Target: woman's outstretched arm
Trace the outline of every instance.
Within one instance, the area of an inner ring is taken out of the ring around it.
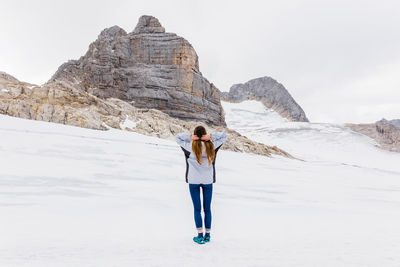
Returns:
[[[215,132],[210,134],[211,138],[211,140],[213,143],[215,148],[219,147],[220,146],[226,141],[228,134],[225,132]]]
[[[178,144],[186,150],[190,152],[191,150],[191,135],[188,133],[183,132],[185,133],[180,133],[175,136],[175,139]]]

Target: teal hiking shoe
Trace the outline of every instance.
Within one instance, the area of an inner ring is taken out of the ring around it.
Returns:
[[[204,238],[204,242],[207,243],[205,242],[210,242],[210,236],[208,235],[207,237],[207,234]]]
[[[200,237],[196,236],[194,238],[193,236],[193,241],[199,244],[204,244],[205,242],[204,241],[204,237]]]

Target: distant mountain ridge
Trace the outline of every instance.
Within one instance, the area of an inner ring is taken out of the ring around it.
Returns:
[[[395,152],[400,152],[400,119],[390,120],[383,119],[384,118],[374,123],[364,124],[352,124],[348,123],[344,125],[348,126],[351,129],[355,131],[368,136],[376,140],[381,146],[384,149]]]
[[[228,92],[222,92],[221,95],[222,100],[235,103],[247,100],[256,100],[261,102],[267,107],[272,109],[279,113],[283,117],[291,121],[298,121],[307,122],[309,121],[303,110],[292,97],[284,86],[271,77],[266,76],[253,79],[245,83],[233,84]]]

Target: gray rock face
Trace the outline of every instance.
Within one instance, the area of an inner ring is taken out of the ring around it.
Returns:
[[[388,121],[388,120],[383,119],[375,123],[377,132],[379,132],[381,136],[385,139],[385,143],[386,143],[394,147],[397,147],[397,149],[400,153],[400,120],[392,120]]]
[[[117,25],[102,31],[97,40],[91,43],[86,54],[77,60],[71,60],[61,65],[57,71],[49,81],[61,80],[68,81],[83,90],[102,99],[113,97],[126,101],[138,108],[147,109],[158,109],[174,117],[185,120],[200,120],[209,125],[219,125],[226,126],[223,109],[220,102],[220,91],[201,74],[197,54],[189,42],[173,33],[167,33],[156,18],[151,16],[142,16],[136,27],[131,33],[127,33]]]
[[[345,124],[350,128],[355,131],[368,136],[376,140],[380,145],[383,149],[396,152],[400,152],[400,119],[394,120],[389,120],[383,119],[375,123],[365,124]]]
[[[380,119],[382,120],[376,122],[376,124],[382,126],[380,127],[384,127],[384,125],[390,125],[396,127],[400,129],[400,119],[388,120],[387,120],[383,118],[384,119]]]
[[[303,110],[296,102],[289,93],[284,86],[272,78],[266,76],[259,78],[253,79],[243,84],[235,84],[231,87],[229,92],[221,92],[221,99],[225,101],[236,103],[246,100],[256,100],[262,102],[265,106],[274,110],[284,117],[292,121],[296,121],[309,122]]]
[[[158,20],[154,17],[150,16],[141,16],[139,19],[139,21],[135,29],[134,28],[134,33],[138,34],[139,33],[165,33],[165,28],[161,26],[161,25]]]

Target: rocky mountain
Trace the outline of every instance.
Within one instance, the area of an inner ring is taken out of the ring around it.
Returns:
[[[253,79],[243,84],[235,84],[230,88],[229,92],[221,92],[221,99],[228,102],[237,103],[246,100],[256,100],[261,102],[267,107],[272,109],[279,113],[283,117],[291,121],[296,121],[309,122],[303,110],[296,102],[284,86],[271,77],[266,76],[259,78]]]
[[[40,86],[19,81],[14,77],[0,71],[0,113],[16,117],[64,124],[93,129],[104,130],[111,128],[133,131],[143,134],[173,140],[175,135],[180,132],[187,131],[191,132],[199,124],[205,126],[208,132],[217,131],[225,131],[229,133],[229,138],[221,149],[239,152],[246,152],[268,156],[272,154],[294,158],[288,153],[276,147],[253,141],[235,131],[222,126],[208,125],[201,121],[193,120],[188,121],[172,117],[158,109],[140,109],[127,102],[117,98],[100,98],[88,92],[75,87],[75,84],[62,80],[56,80]]]
[[[102,31],[96,40],[90,44],[89,48],[85,55],[76,60],[71,60],[61,65],[49,81],[67,81],[76,87],[101,99],[116,98],[126,101],[139,108],[158,109],[174,117],[185,120],[199,120],[211,125],[226,125],[220,101],[220,91],[201,74],[199,67],[198,55],[192,46],[188,41],[174,33],[167,33],[156,17],[150,16],[141,16],[135,30],[129,33],[117,26],[110,27]]]
[[[199,123],[211,131],[227,131],[230,135],[222,149],[252,153],[269,156],[273,154],[294,158],[288,153],[276,147],[253,141],[235,131],[227,128],[220,99],[222,93],[200,73],[197,54],[189,42],[173,33],[167,33],[156,18],[149,16],[142,16],[132,33],[127,33],[117,25],[102,31],[95,42],[91,43],[85,55],[76,60],[71,60],[61,65],[49,81],[41,86],[21,81],[6,73],[0,71],[0,113],[16,117],[64,124],[93,129],[106,130],[110,128],[122,129],[173,140],[176,133],[184,131],[192,131]]]
[[[400,152],[400,119],[394,120],[389,120],[383,119],[374,123],[366,124],[345,124],[350,128],[355,131],[368,136],[376,140],[380,144],[382,148],[391,151]]]

